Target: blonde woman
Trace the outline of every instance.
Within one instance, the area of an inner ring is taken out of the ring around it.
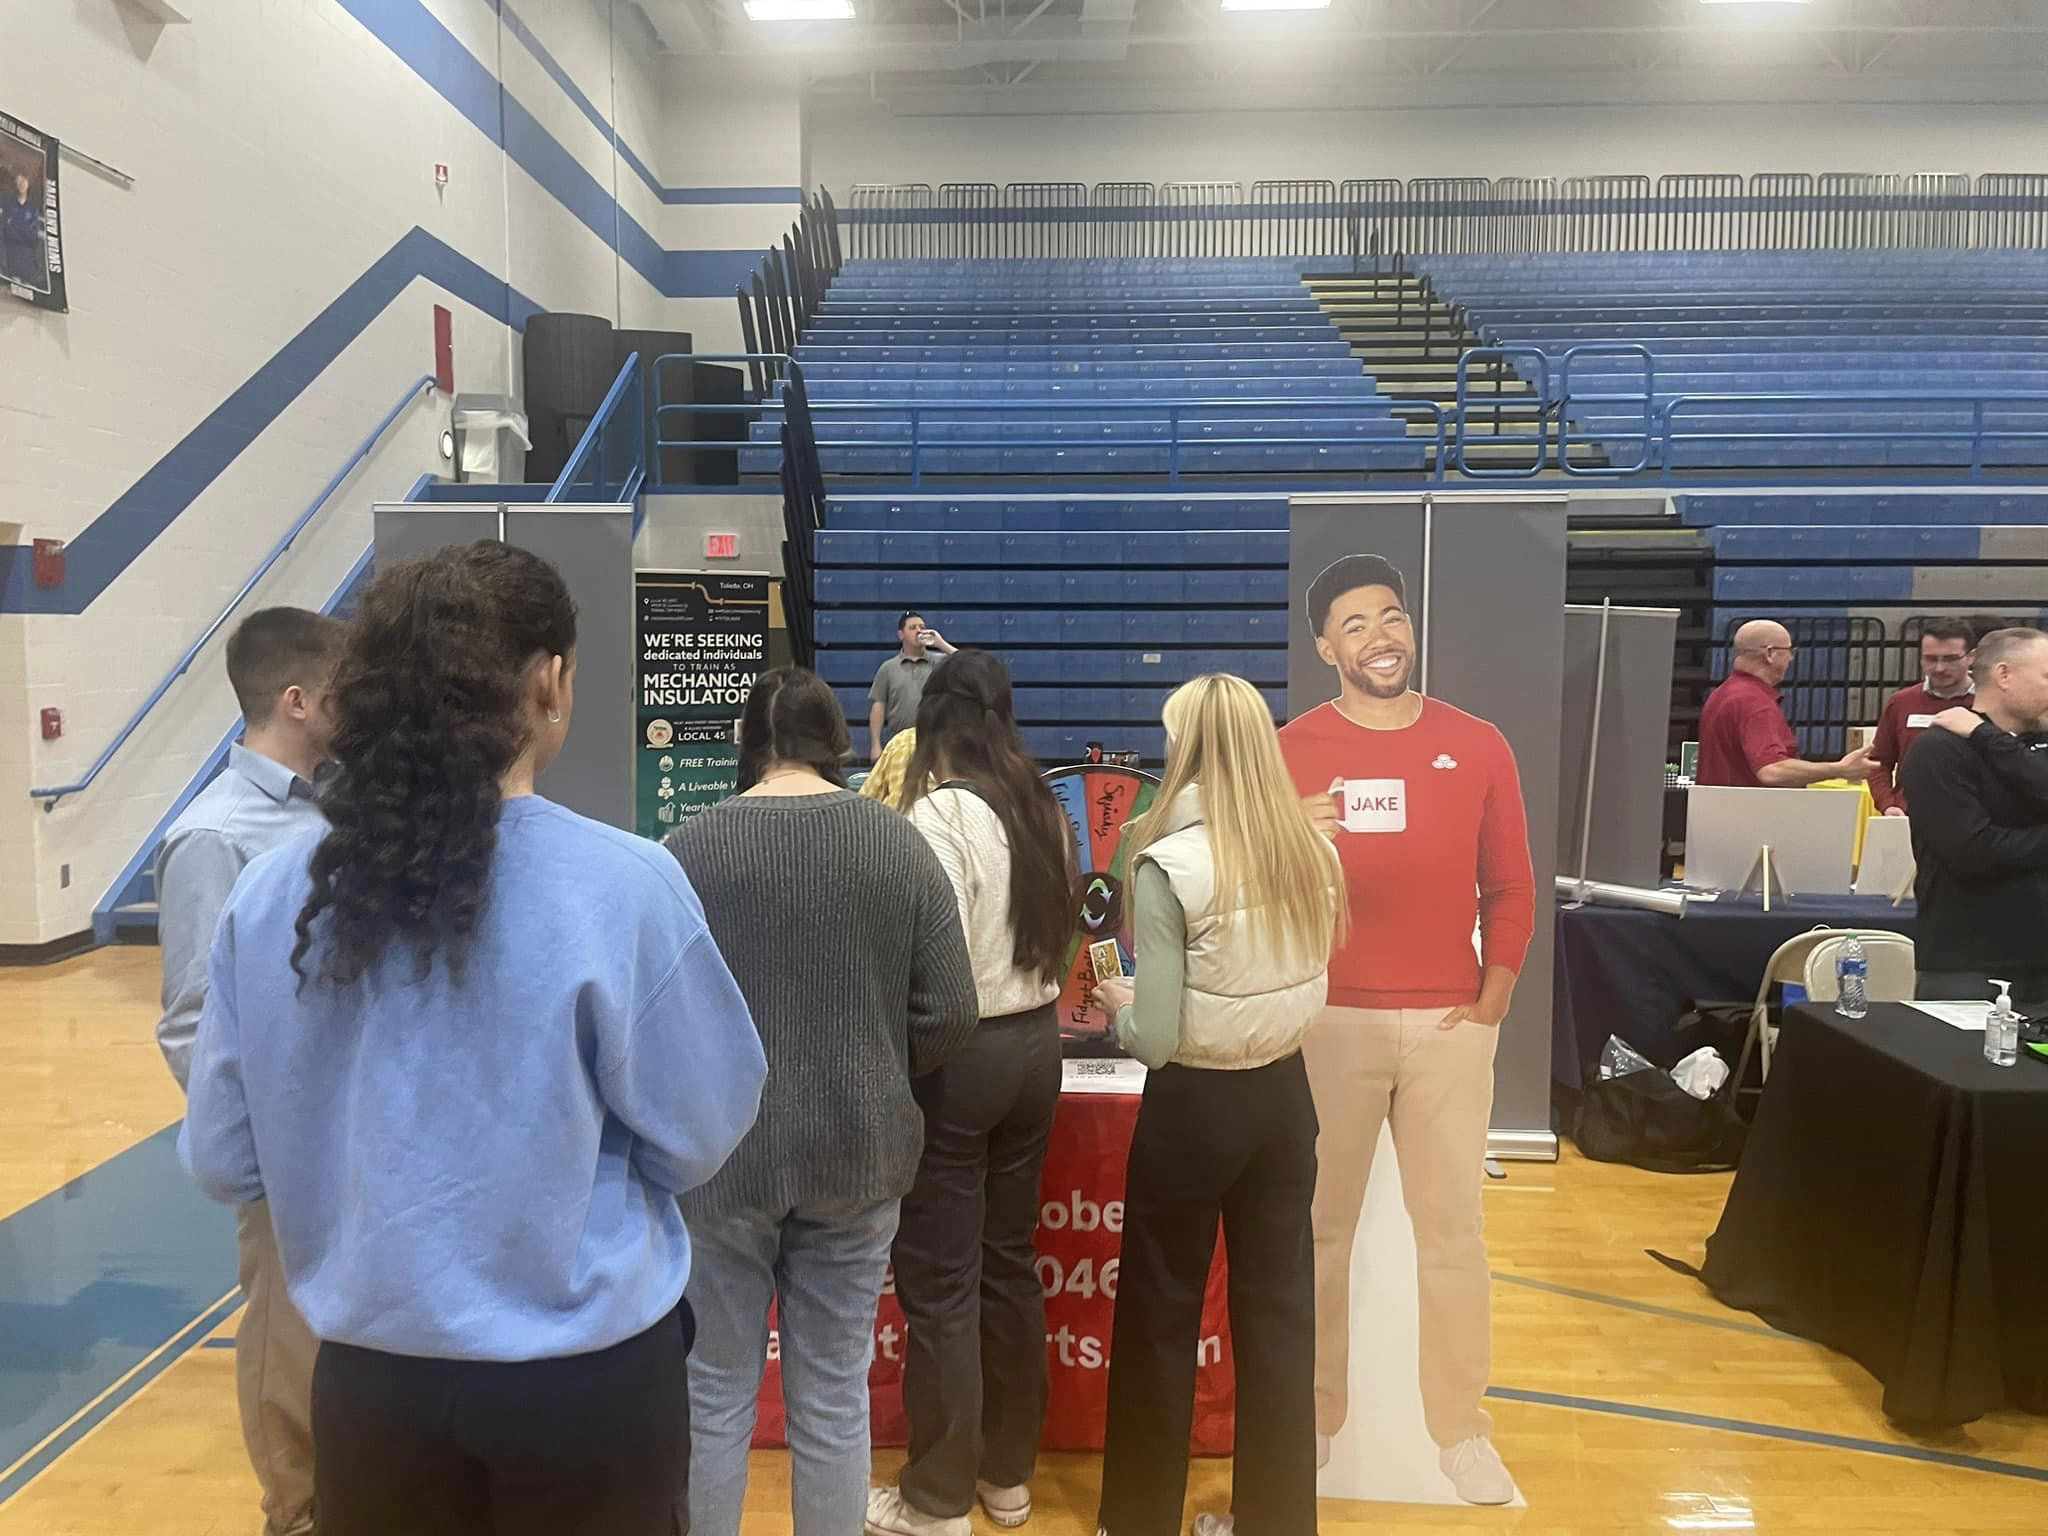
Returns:
[[[1220,1221],[1230,1256],[1230,1314],[1238,1379],[1233,1514],[1200,1517],[1196,1536],[1225,1536],[1238,1516],[1259,1536],[1312,1536],[1316,1529],[1312,1206],[1318,1125],[1299,1045],[1326,1002],[1326,968],[1345,905],[1338,862],[1308,816],[1285,769],[1265,699],[1242,678],[1210,674],[1175,691],[1164,708],[1169,745],[1165,780],[1153,810],[1132,828],[1137,982],[1102,984],[1095,1006],[1122,1046],[1151,1070],[1129,1159],[1119,1295],[1113,1337],[1100,1525],[1106,1536],[1175,1536],[1182,1529],[1201,1310]]]

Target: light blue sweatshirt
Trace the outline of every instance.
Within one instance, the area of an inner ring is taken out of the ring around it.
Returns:
[[[755,1119],[766,1069],[759,1036],[682,871],[666,850],[531,796],[504,802],[482,918],[459,986],[440,957],[421,981],[410,945],[396,944],[351,987],[298,982],[288,963],[317,834],[255,859],[239,881],[220,921],[192,1063],[181,1156],[205,1192],[226,1203],[268,1199],[290,1295],[318,1337],[402,1355],[473,1360],[527,1360],[596,1351],[645,1331],[679,1303],[690,1269],[690,1246],[675,1196],[710,1179]]]

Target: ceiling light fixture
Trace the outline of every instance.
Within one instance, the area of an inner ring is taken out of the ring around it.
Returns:
[[[1221,10],[1228,12],[1280,11],[1303,11],[1328,9],[1332,0],[1221,0]]]
[[[744,9],[750,20],[757,22],[782,22],[848,20],[855,19],[855,10],[851,0],[745,0]]]
[[[1803,5],[1810,4],[1812,0],[1700,0],[1700,3],[1708,5]]]

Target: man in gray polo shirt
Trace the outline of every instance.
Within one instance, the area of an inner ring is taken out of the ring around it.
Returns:
[[[880,666],[869,691],[869,758],[876,761],[888,739],[915,725],[918,705],[938,658],[951,654],[957,649],[945,641],[937,630],[927,627],[921,614],[910,610],[899,618],[900,650]]]

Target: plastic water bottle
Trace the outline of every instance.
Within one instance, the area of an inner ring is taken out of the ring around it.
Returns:
[[[2016,1065],[2018,1048],[2019,1018],[2012,1004],[2010,983],[1991,978],[1991,984],[2000,988],[1997,998],[1987,1011],[1984,1050],[1986,1060],[1995,1066],[2008,1067]]]
[[[1844,1018],[1859,1019],[1866,1017],[1868,1005],[1867,984],[1867,961],[1859,936],[1852,931],[1840,948],[1837,958],[1837,1013]]]

